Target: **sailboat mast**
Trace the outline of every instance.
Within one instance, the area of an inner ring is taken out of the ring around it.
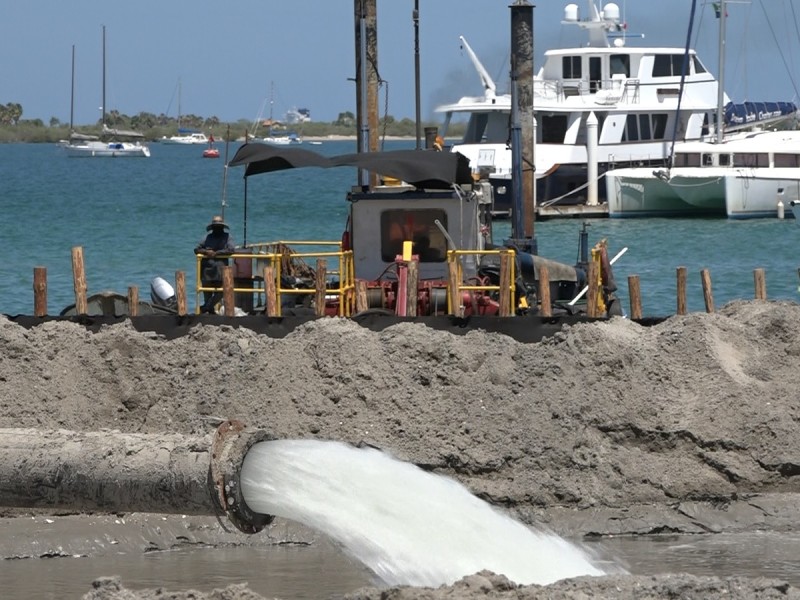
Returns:
[[[75,46],[73,43],[72,48],[72,55],[71,78],[71,89],[70,112],[70,132],[74,132],[74,100],[75,78]]]
[[[718,143],[723,141],[724,104],[724,76],[725,54],[726,22],[726,0],[720,0],[719,5],[719,18],[720,22],[719,31],[719,67],[718,86],[716,139]]]
[[[102,32],[102,90],[101,121],[102,129],[105,130],[106,96],[106,30],[105,25],[103,25]]]

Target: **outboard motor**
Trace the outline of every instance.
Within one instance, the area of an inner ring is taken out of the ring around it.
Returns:
[[[175,310],[177,307],[177,300],[174,289],[167,281],[160,277],[154,277],[151,282],[151,300],[153,304]]]

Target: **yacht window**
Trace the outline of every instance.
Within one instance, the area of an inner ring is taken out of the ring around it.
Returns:
[[[774,167],[788,167],[793,168],[800,167],[800,155],[796,154],[776,153],[774,156]]]
[[[397,256],[402,255],[403,241],[413,241],[412,253],[419,255],[420,262],[442,262],[446,260],[447,240],[434,222],[438,219],[447,230],[447,216],[445,211],[440,209],[424,209],[416,210],[390,209],[381,213],[381,257],[384,262],[393,262]]]
[[[731,159],[730,154],[720,154],[718,159],[719,163],[719,166],[727,167],[731,165]]]
[[[626,119],[626,123],[624,133],[623,131],[622,141],[638,141],[639,139],[637,116],[633,114],[629,114]]]
[[[654,57],[653,77],[667,77],[680,76],[683,68],[684,56],[680,54],[674,54],[670,55],[666,54],[659,54]]]
[[[736,153],[734,156],[734,167],[769,167],[769,158],[767,153]]]
[[[618,55],[610,55],[610,76],[621,74],[630,77],[630,56],[626,54],[622,54]]]
[[[582,79],[581,56],[564,56],[562,59],[562,63],[563,79]]]
[[[651,135],[650,122],[650,116],[647,114],[640,114],[639,117],[639,131],[641,140],[648,140],[652,139]]]
[[[563,144],[564,142],[568,126],[568,122],[567,115],[551,115],[541,117],[541,139],[542,143],[546,143]]]
[[[708,72],[707,71],[700,61],[696,55],[692,55],[692,59],[694,66],[694,70],[696,74],[704,73]]]
[[[601,88],[602,76],[602,63],[600,57],[591,56],[589,60],[590,93],[596,93]]]
[[[653,139],[661,140],[666,138],[666,130],[668,118],[668,115],[663,113],[652,114]]]
[[[463,139],[463,143],[476,143],[485,142],[485,135],[488,119],[488,113],[473,113],[470,117]]]
[[[706,167],[707,166],[713,166],[713,154],[703,154],[702,157],[702,166]]]
[[[676,153],[674,161],[674,167],[693,167],[700,166],[700,153]]]

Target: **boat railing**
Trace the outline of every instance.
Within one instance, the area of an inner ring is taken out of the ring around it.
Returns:
[[[449,277],[447,300],[448,314],[460,316],[463,312],[462,300],[464,292],[478,292],[486,296],[494,294],[499,296],[500,316],[513,316],[515,312],[515,302],[516,294],[515,253],[513,249],[504,248],[491,250],[447,250],[447,257]],[[462,258],[468,258],[472,264],[479,264],[485,256],[499,256],[499,280],[497,284],[488,283],[476,276],[465,276]]]
[[[288,297],[309,296],[309,305],[317,293],[319,285],[316,280],[320,271],[325,270],[325,302],[336,306],[338,316],[351,316],[354,307],[355,287],[354,263],[352,250],[343,250],[341,242],[327,241],[275,241],[249,245],[228,256],[233,263],[234,279],[233,291],[237,299],[237,307],[241,304],[248,310],[266,306],[268,293],[276,299],[274,316],[282,316],[282,306],[290,303]],[[223,292],[223,287],[203,286],[201,275],[202,255],[197,255],[196,274],[196,306],[200,306],[200,297],[203,292]],[[274,292],[268,288],[274,287]]]
[[[639,79],[633,79],[622,76],[617,76],[610,78],[596,81],[574,80],[545,80],[535,79],[533,85],[534,94],[536,98],[552,100],[562,102],[571,97],[577,97],[586,102],[593,102],[601,104],[637,104],[641,101],[640,94],[641,84]]]

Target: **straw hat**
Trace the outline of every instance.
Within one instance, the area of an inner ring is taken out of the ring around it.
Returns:
[[[211,230],[215,227],[219,227],[228,228],[229,226],[224,222],[223,217],[219,215],[213,216],[211,221],[207,227],[207,231]]]

